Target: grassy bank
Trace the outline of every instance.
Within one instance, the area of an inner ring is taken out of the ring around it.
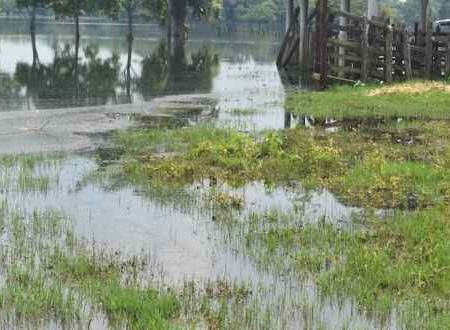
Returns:
[[[432,82],[410,82],[406,83],[386,86],[350,87],[345,86],[333,88],[325,92],[298,92],[290,94],[286,103],[287,110],[303,115],[310,115],[320,120],[327,118],[342,119],[361,119],[368,120],[376,118],[399,118],[440,119],[450,120],[448,108],[450,100],[450,86],[444,83]]]

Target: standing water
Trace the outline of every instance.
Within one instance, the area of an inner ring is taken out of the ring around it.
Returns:
[[[39,68],[32,70],[33,56],[25,21],[19,20],[0,20],[0,110],[9,116],[12,111],[37,113],[66,108],[70,109],[91,107],[125,105],[146,107],[147,103],[162,96],[184,94],[208,94],[214,101],[216,111],[209,119],[218,127],[229,127],[244,131],[284,128],[286,115],[283,107],[286,92],[274,63],[279,40],[237,35],[222,38],[193,36],[185,48],[168,57],[166,44],[156,26],[138,26],[132,57],[132,70],[126,78],[126,69],[128,46],[124,38],[126,26],[88,24],[82,25],[81,57],[76,80],[70,72],[73,65],[72,25],[39,22],[37,41]],[[319,324],[329,328],[372,328],[380,325],[359,312],[350,300],[323,298],[311,279],[302,278],[287,266],[276,270],[261,266],[247,254],[242,235],[237,231],[230,232],[215,222],[216,212],[208,203],[204,203],[214,192],[209,182],[197,182],[178,191],[166,191],[166,196],[154,187],[137,187],[121,180],[111,182],[110,177],[102,178],[103,165],[90,155],[76,152],[50,166],[36,167],[34,175],[49,178],[50,186],[32,191],[20,190],[6,179],[21,176],[12,169],[2,169],[3,198],[11,205],[24,206],[30,214],[37,208],[59,209],[72,218],[80,235],[107,249],[131,255],[144,252],[150,254],[161,271],[162,281],[169,285],[182,285],[187,279],[202,283],[219,279],[249,285],[257,302],[268,309],[276,327],[295,329]],[[225,186],[220,188],[239,197],[245,202],[245,208],[235,215],[241,221],[255,212],[283,211],[296,213],[301,222],[318,222],[324,220],[335,223],[347,222],[359,210],[343,206],[330,192],[285,188],[269,189],[258,181],[238,189]],[[15,137],[23,140],[26,131]],[[189,114],[187,120],[194,120],[193,115]]]

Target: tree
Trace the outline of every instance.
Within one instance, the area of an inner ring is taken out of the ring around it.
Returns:
[[[98,8],[96,0],[51,0],[51,6],[55,12],[56,16],[69,17],[73,17],[75,20],[75,43],[76,53],[78,53],[80,38],[80,31],[79,18],[89,11],[95,8]]]
[[[30,13],[30,23],[29,27],[31,38],[32,43],[33,59],[33,67],[39,63],[39,58],[36,43],[36,13],[38,8],[48,6],[51,0],[17,0],[16,4],[18,8],[25,8],[29,9]]]
[[[207,20],[212,18],[217,19],[219,18],[222,7],[223,0],[144,0],[143,5],[151,12],[153,17],[157,17],[161,23],[167,25],[169,41],[173,37],[175,41],[182,41],[185,39],[186,27],[186,20],[189,13],[193,19],[198,19]]]
[[[16,1],[14,0],[0,0],[0,14],[5,14],[8,16],[10,15],[11,11],[15,8],[16,4]]]

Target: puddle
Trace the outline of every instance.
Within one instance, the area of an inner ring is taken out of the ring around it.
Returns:
[[[98,169],[98,164],[94,159],[83,156],[77,156],[35,168],[36,175],[50,177],[50,187],[46,192],[32,191],[22,193],[12,190],[4,192],[3,196],[10,205],[24,206],[30,213],[36,208],[42,209],[51,208],[63,211],[74,221],[76,232],[81,236],[109,250],[119,250],[124,254],[150,254],[162,271],[162,280],[171,285],[180,285],[188,279],[200,283],[224,279],[232,283],[245,283],[252,288],[252,298],[270,310],[279,328],[296,329],[312,322],[327,324],[327,328],[357,327],[372,328],[377,324],[362,316],[350,301],[339,302],[321,297],[313,281],[298,278],[298,274],[287,269],[280,274],[259,267],[243,253],[242,242],[229,244],[220,225],[213,221],[214,209],[202,209],[198,196],[211,194],[210,182],[198,183],[180,192],[172,191],[173,196],[166,200],[158,191],[153,195],[148,189],[138,190],[125,184],[106,184],[102,181],[86,180],[87,175]],[[238,213],[243,220],[250,212],[277,209],[287,212],[299,207],[303,210],[302,218],[315,223],[325,217],[330,221],[336,222],[348,219],[357,209],[345,207],[336,200],[331,193],[325,191],[308,193],[299,187],[269,189],[261,183],[253,183],[237,190],[223,185],[219,190],[240,196],[245,200],[246,207]],[[197,197],[189,195],[189,191],[193,191]],[[301,312],[309,308],[306,314]]]

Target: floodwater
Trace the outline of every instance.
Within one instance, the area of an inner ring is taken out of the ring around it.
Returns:
[[[0,78],[2,86],[0,90],[0,111],[23,110],[41,110],[79,106],[95,106],[108,104],[137,103],[147,102],[161,95],[210,93],[216,98],[221,109],[217,119],[220,125],[238,127],[243,130],[258,128],[282,128],[285,122],[284,109],[285,89],[273,62],[278,48],[278,39],[269,37],[260,38],[240,36],[213,38],[205,33],[193,36],[184,49],[175,49],[170,57],[162,34],[153,26],[141,26],[137,27],[131,58],[131,83],[128,91],[125,72],[128,55],[128,45],[125,38],[126,30],[124,26],[106,27],[93,24],[82,25],[82,36],[77,79],[72,73],[74,65],[73,27],[63,24],[51,25],[42,23],[38,25],[37,43],[39,70],[32,75],[33,54],[25,20],[0,20]]]
[[[255,129],[277,129],[285,127],[286,116],[283,106],[287,88],[296,88],[283,85],[274,63],[278,42],[269,38],[237,36],[214,38],[207,34],[193,35],[184,49],[176,51],[174,56],[168,57],[165,43],[160,40],[162,35],[155,26],[137,26],[130,77],[126,77],[127,46],[124,26],[83,25],[80,58],[76,80],[72,74],[73,66],[72,25],[40,23],[38,28],[37,45],[40,65],[37,72],[32,70],[33,57],[25,22],[19,20],[0,22],[0,112],[16,111],[45,112],[53,109],[145,104],[165,95],[190,94],[210,94],[215,101],[217,114],[208,118],[218,126],[235,128],[245,131]],[[323,299],[311,280],[298,281],[297,275],[287,268],[282,275],[260,267],[245,254],[242,242],[232,240],[215,221],[215,210],[207,207],[197,207],[202,196],[208,196],[212,189],[207,182],[199,182],[181,191],[170,191],[162,195],[160,190],[142,189],[123,182],[118,183],[95,179],[95,173],[101,173],[103,165],[92,155],[74,153],[55,165],[36,169],[37,173],[54,179],[48,191],[23,192],[3,190],[3,196],[11,205],[26,206],[30,212],[35,208],[57,208],[72,218],[80,235],[109,250],[119,250],[125,254],[147,253],[152,256],[164,282],[175,284],[187,279],[198,281],[225,279],[229,281],[247,283],[253,288],[252,292],[272,308],[278,329],[295,329],[303,327],[309,322],[301,311],[306,302],[312,305],[308,318],[319,320],[322,324],[331,329],[380,327],[378,323],[359,313],[351,301]],[[224,186],[223,190],[242,197],[247,207],[237,215],[242,219],[252,212],[259,212],[275,209],[285,211],[301,210],[301,219],[305,222],[327,221],[335,223],[347,222],[354,212],[361,211],[343,205],[328,191],[303,191],[301,187],[268,189],[261,183],[256,182],[239,189]]]

